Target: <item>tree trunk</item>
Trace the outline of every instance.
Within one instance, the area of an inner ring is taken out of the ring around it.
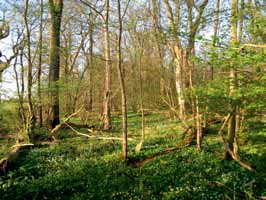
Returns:
[[[229,151],[233,152],[235,157],[237,157],[237,149],[236,128],[236,111],[237,111],[235,103],[232,100],[230,103],[231,116],[228,122],[228,130],[227,134],[228,138],[227,137]],[[232,0],[232,8],[231,27],[231,45],[235,45],[237,41],[237,28],[238,16],[237,18],[238,12],[238,1],[236,0]],[[233,64],[231,64],[230,75],[229,74],[230,83],[229,81],[230,86],[229,91],[230,89],[229,96],[231,98],[233,98],[235,92],[236,86],[236,81],[237,75],[235,70]],[[227,150],[226,154],[226,158],[231,158],[232,156]]]
[[[122,139],[123,137],[122,146],[122,151],[123,159],[126,160],[127,158],[127,110],[126,93],[125,88],[124,75],[122,67],[121,47],[122,33],[123,29],[122,25],[122,18],[121,13],[120,0],[117,0],[117,2],[118,8],[117,6],[118,11],[119,29],[118,42],[117,40],[118,45],[117,64],[117,70],[119,78],[121,94],[121,98],[122,114]]]
[[[159,24],[158,19],[158,9],[157,0],[152,0],[152,29],[154,34],[156,46],[156,53],[159,59],[161,73],[160,74],[160,93],[163,97],[165,94],[165,71],[163,61],[163,54],[161,45],[162,39],[160,36],[160,33],[158,29]]]
[[[219,24],[220,8],[220,0],[216,0],[216,7],[215,12],[216,12],[215,16],[214,27],[213,42],[213,47],[215,47],[217,39],[218,30]],[[214,78],[214,69],[212,64],[211,66],[211,80],[215,79]]]
[[[184,56],[183,50],[182,50],[176,46],[174,47],[175,51],[175,56],[176,74],[175,73],[176,80],[175,78],[176,84],[176,88],[178,97],[179,111],[179,116],[180,120],[184,121],[186,118],[185,97],[184,99],[184,89],[183,76],[182,67]]]
[[[38,101],[38,105],[39,111],[38,109],[39,115],[39,126],[42,127],[43,125],[42,104],[41,86],[41,82],[42,64],[42,56],[43,40],[42,36],[43,32],[43,0],[40,0],[40,19],[39,36],[39,51],[38,64],[37,79],[38,85],[37,89]]]
[[[94,22],[92,18],[90,22],[89,38],[90,42],[89,51],[89,72],[88,76],[89,80],[88,79],[89,83],[89,95],[88,106],[88,110],[91,111],[93,106],[93,83],[92,79],[93,71],[92,72],[93,68],[93,64],[94,66],[93,59],[93,52],[94,42],[93,38]]]
[[[49,5],[50,21],[50,50],[49,61],[50,65],[49,72],[49,83],[50,95],[51,113],[50,117],[49,122],[50,127],[53,128],[60,123],[59,108],[59,84],[58,86],[60,67],[60,34],[61,20],[63,8],[63,0],[49,0]]]
[[[107,131],[111,129],[112,128],[111,121],[111,69],[110,50],[110,46],[109,27],[109,0],[106,0],[105,3],[105,11],[106,13],[104,23],[104,29],[105,53],[105,74],[104,93],[103,107],[102,118],[102,128]]]
[[[144,99],[143,84],[143,80],[142,65],[142,61],[141,57],[142,57],[143,52],[141,49],[141,51],[138,64],[139,70],[139,80],[140,96],[140,101],[141,117],[141,140],[139,144],[135,147],[135,151],[138,152],[140,151],[145,141],[145,122],[144,105]]]
[[[16,57],[15,62],[13,68],[15,73],[16,87],[18,97],[19,105],[19,118],[22,122],[23,127],[24,126],[26,121],[25,119],[26,119],[23,106],[24,102],[24,71],[22,70],[24,67],[22,63],[21,66],[21,83],[19,81],[19,75],[17,69],[17,59]],[[21,64],[22,62],[23,56],[21,52],[20,59]],[[21,84],[21,86],[19,85]],[[21,89],[19,88],[21,87]]]
[[[29,140],[28,142],[32,140],[33,138],[33,133],[36,119],[35,116],[33,108],[32,95],[32,72],[33,64],[32,66],[31,47],[31,43],[30,30],[27,17],[28,13],[28,10],[29,0],[26,0],[25,3],[24,20],[25,25],[26,29],[26,34],[27,42],[26,46],[27,48],[27,63],[28,67],[27,74],[27,91],[28,109],[28,113],[26,125],[26,133]]]

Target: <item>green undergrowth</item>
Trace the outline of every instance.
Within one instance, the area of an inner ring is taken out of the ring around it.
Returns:
[[[13,165],[12,170],[0,178],[0,199],[73,199],[85,200],[90,199],[242,199],[256,199],[260,196],[266,195],[265,184],[265,156],[266,150],[263,146],[262,138],[266,138],[264,131],[247,135],[241,147],[242,158],[256,166],[258,173],[250,172],[239,166],[236,162],[223,160],[223,146],[219,137],[214,133],[204,136],[203,150],[199,153],[193,145],[178,149],[166,155],[159,157],[139,168],[128,166],[121,158],[121,145],[120,141],[90,139],[83,137],[61,137],[56,144],[37,147],[23,152]],[[146,140],[141,152],[135,153],[133,148],[140,142],[141,126],[141,116],[129,112],[129,138],[134,139],[129,144],[129,158],[141,159],[160,152],[167,148],[175,146],[182,141],[182,131],[177,121],[168,119],[161,114],[151,114],[146,117]],[[113,121],[114,130],[110,133],[99,131],[96,135],[120,137],[120,116],[114,116]]]

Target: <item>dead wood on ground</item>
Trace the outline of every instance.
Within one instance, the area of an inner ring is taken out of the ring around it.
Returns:
[[[17,156],[18,157],[22,150],[27,149],[28,149],[34,146],[34,144],[17,144],[11,147],[11,151],[3,158],[0,161],[0,174],[4,174],[10,169],[11,165],[12,162],[16,160]]]

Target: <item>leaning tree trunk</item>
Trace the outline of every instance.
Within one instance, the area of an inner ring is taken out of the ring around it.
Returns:
[[[50,54],[49,61],[50,65],[49,72],[49,83],[50,95],[51,113],[50,117],[49,122],[50,127],[53,128],[60,123],[59,108],[59,84],[58,86],[60,67],[60,34],[61,20],[63,8],[63,0],[49,0],[50,25]]]

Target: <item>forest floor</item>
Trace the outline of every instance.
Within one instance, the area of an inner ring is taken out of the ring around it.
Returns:
[[[146,116],[146,138],[142,150],[136,153],[134,150],[136,145],[140,142],[141,134],[141,116],[130,112],[128,116],[129,130],[128,137],[134,139],[129,144],[129,159],[128,163],[123,162],[121,158],[121,141],[93,139],[66,133],[70,130],[61,130],[58,134],[57,143],[38,146],[31,149],[23,151],[8,173],[0,177],[0,199],[6,200],[27,199],[69,199],[73,200],[102,199],[230,199],[258,199],[266,194],[266,134],[264,129],[240,135],[239,140],[241,157],[256,167],[256,173],[245,170],[234,161],[223,160],[223,145],[217,131],[220,125],[214,126],[208,134],[204,136],[201,153],[197,151],[194,144],[161,154],[168,148],[175,147],[183,141],[181,128],[177,121],[168,119],[164,114],[154,113]],[[109,133],[99,131],[96,135],[120,137],[120,117],[116,115],[113,119],[113,130]],[[163,155],[154,158],[138,167],[127,164],[159,154]],[[0,140],[0,156],[2,157],[7,146],[5,140]],[[79,129],[80,132],[86,133],[87,129]]]

